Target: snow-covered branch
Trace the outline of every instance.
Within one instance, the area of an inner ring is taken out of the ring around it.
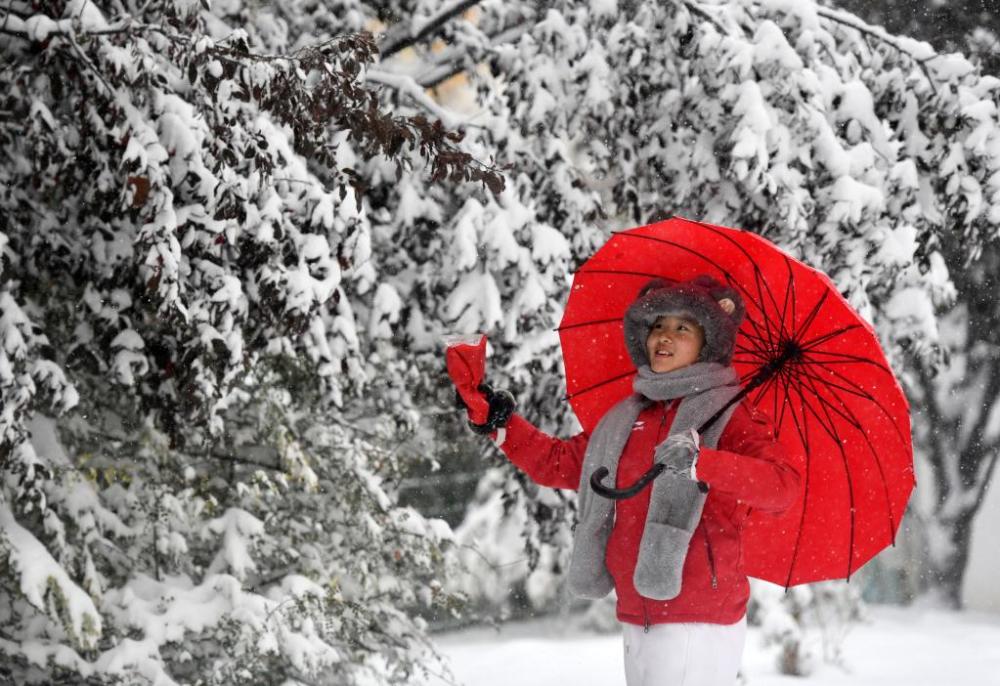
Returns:
[[[367,81],[384,85],[391,87],[410,97],[416,104],[439,119],[447,128],[455,128],[462,123],[461,118],[440,105],[426,92],[424,87],[417,83],[412,77],[371,68],[366,71],[365,76]]]
[[[928,62],[939,56],[930,44],[903,36],[892,36],[880,28],[869,25],[856,16],[844,11],[822,6],[817,6],[816,11],[819,16],[834,22],[848,27],[888,45],[912,58],[920,67],[932,89],[937,89],[938,81],[930,72],[928,68]]]
[[[383,60],[418,42],[432,35],[451,19],[460,15],[481,2],[481,0],[451,0],[446,2],[432,15],[428,17],[409,21],[400,21],[388,31],[380,46],[380,55]]]

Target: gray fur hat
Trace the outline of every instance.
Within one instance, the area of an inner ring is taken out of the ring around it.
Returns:
[[[716,362],[727,366],[731,363],[736,334],[745,314],[745,304],[736,290],[719,282],[711,276],[701,275],[689,281],[671,283],[663,279],[655,279],[646,284],[640,291],[636,299],[628,308],[624,317],[624,333],[627,350],[637,368],[649,363],[646,350],[646,341],[650,330],[659,317],[670,315],[676,316],[683,315],[697,321],[704,331],[705,341],[698,362]],[[729,315],[718,302],[724,299],[730,299],[735,306]]]

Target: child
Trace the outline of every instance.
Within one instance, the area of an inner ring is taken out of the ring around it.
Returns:
[[[646,285],[624,315],[623,326],[627,350],[637,369],[632,394],[608,411],[593,431],[563,441],[547,435],[513,412],[512,396],[482,386],[484,397],[464,399],[489,404],[489,419],[473,428],[490,434],[510,460],[540,485],[579,491],[577,524],[568,581],[571,590],[584,597],[599,598],[616,589],[618,620],[623,623],[626,681],[629,686],[732,686],[736,680],[744,643],[749,585],[742,568],[741,529],[751,509],[777,513],[790,506],[798,496],[800,476],[786,461],[769,422],[742,403],[736,403],[699,437],[695,430],[739,391],[739,379],[730,363],[744,308],[738,293],[705,275],[692,280],[675,284],[656,279]],[[590,475],[599,467],[608,467],[607,485],[623,488],[631,485],[657,461],[668,467],[650,486],[631,498],[611,501],[591,491]]]

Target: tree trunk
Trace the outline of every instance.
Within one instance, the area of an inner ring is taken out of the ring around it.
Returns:
[[[933,522],[932,526],[938,528],[933,537],[938,541],[938,545],[947,544],[947,553],[936,557],[933,552],[931,556],[932,570],[932,582],[953,609],[962,609],[962,594],[964,577],[969,557],[972,527],[976,510],[964,510],[955,520],[946,521],[938,520]]]
[[[955,336],[949,350],[951,365],[964,364],[964,372],[959,379],[946,373],[936,375],[918,363],[918,398],[913,398],[915,439],[929,462],[936,499],[929,512],[924,513],[929,536],[930,583],[937,586],[952,607],[960,609],[964,577],[969,557],[973,521],[982,504],[1000,453],[1000,443],[990,430],[989,421],[1000,394],[1000,314],[996,295],[1000,290],[997,274],[1000,269],[1000,248],[990,244],[976,263],[964,266],[958,253],[946,251],[957,292],[956,306],[942,321],[942,329],[961,328],[961,335]]]

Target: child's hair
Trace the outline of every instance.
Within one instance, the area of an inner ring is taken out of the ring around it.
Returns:
[[[654,279],[643,286],[636,299],[626,311],[623,322],[626,347],[636,367],[648,364],[645,343],[652,325],[661,317],[670,315],[687,317],[697,322],[704,331],[705,341],[698,359],[702,362],[715,362],[726,365],[731,363],[736,334],[745,314],[745,304],[736,289],[721,283],[709,275],[700,275],[691,280],[673,283],[661,278]]]

